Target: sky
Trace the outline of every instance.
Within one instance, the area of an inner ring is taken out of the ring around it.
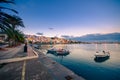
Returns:
[[[26,28],[20,29],[26,34],[32,34],[41,33],[45,36],[51,37],[56,36],[60,37],[61,35],[76,36],[80,36],[88,34],[92,34],[99,33],[103,34],[116,32],[120,32],[120,0],[15,0],[16,4],[17,5],[10,5],[10,7],[18,11],[19,12],[18,16],[19,16],[23,19],[25,27]]]

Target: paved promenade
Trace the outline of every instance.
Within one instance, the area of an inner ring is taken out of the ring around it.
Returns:
[[[7,48],[6,51],[0,51],[1,55],[0,53],[0,64],[5,63],[15,62],[20,61],[27,60],[35,58],[38,58],[38,54],[34,52],[32,48],[28,45],[28,47],[27,52],[24,52],[24,45],[22,45],[12,48]]]
[[[9,48],[5,48],[5,50],[4,51],[0,51],[0,60],[13,58],[26,56],[27,54],[23,52],[24,48],[23,50],[24,46],[24,44],[21,45],[16,47]]]
[[[54,80],[50,75],[48,72],[47,68],[42,64],[38,61],[38,56],[29,45],[28,48],[28,52],[26,53],[23,52],[23,49],[24,45],[19,46],[14,48],[9,49],[6,51],[5,52],[1,51],[2,52],[0,57],[3,57],[4,55],[4,58],[1,58],[0,63],[1,63],[0,66],[0,80]],[[11,52],[10,55],[11,53],[10,57],[8,54],[9,54],[9,52]]]

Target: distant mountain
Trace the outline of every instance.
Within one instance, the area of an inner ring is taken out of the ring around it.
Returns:
[[[67,39],[76,40],[77,41],[90,42],[99,42],[97,41],[102,42],[120,42],[120,33],[110,33],[108,34],[89,34],[84,36],[78,37],[68,37],[67,35]]]

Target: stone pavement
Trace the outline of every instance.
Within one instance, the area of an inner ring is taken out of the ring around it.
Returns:
[[[55,77],[52,77],[50,73],[48,71],[46,67],[37,59],[32,59],[34,60],[28,60],[26,63],[26,70],[25,77],[26,75],[25,80],[55,80],[53,78]]]
[[[23,62],[17,62],[15,63],[6,63],[1,65],[3,66],[0,66],[0,80],[21,80],[22,68]]]
[[[17,49],[18,52],[11,57],[12,56],[8,57],[11,59],[6,59],[0,60],[0,80],[54,80],[48,72],[47,68],[36,58],[38,58],[38,54],[29,46],[28,47],[28,51],[26,56],[21,56],[23,57],[19,56],[19,55],[23,53],[22,47],[22,46],[18,48],[20,49]],[[12,50],[13,51],[14,51],[15,48]],[[11,50],[9,51],[7,52],[11,52]],[[16,53],[16,49],[15,51]]]
[[[44,65],[40,63],[37,59],[31,59],[33,60],[22,61],[11,63],[6,64],[1,68],[0,69],[0,80],[54,80],[51,76],[49,72],[48,74],[48,71],[46,67],[44,67]],[[24,67],[24,63],[25,61],[25,65]]]
[[[27,54],[23,52],[24,47],[23,43],[22,45],[16,47],[8,48],[4,48],[7,50],[3,51],[0,51],[0,60],[13,58],[18,57],[26,56]]]
[[[6,51],[0,51],[0,64],[4,63],[15,62],[25,60],[31,59],[38,58],[38,54],[28,45],[28,52],[24,52],[23,49],[24,51],[24,45],[19,46],[14,48],[12,48]]]

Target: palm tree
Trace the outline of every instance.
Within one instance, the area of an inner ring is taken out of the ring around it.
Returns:
[[[8,4],[8,3],[12,4],[16,4],[14,2],[14,0],[0,0],[0,3],[4,3]],[[0,12],[3,8],[4,9],[10,10],[16,13],[18,13],[16,10],[5,7],[0,6]]]
[[[11,28],[12,27],[8,24],[10,24],[8,19],[10,18],[14,18],[13,17],[3,12],[0,12],[0,27],[3,31],[4,30],[7,28]]]
[[[25,27],[21,18],[17,16],[13,15],[13,16],[8,18],[8,23],[12,25],[13,29],[14,29],[20,26],[23,27]]]
[[[8,18],[14,18],[12,16],[2,11],[4,9],[6,9],[16,13],[19,13],[13,9],[12,9],[5,7],[0,6],[0,29],[4,30],[4,28],[9,27],[7,23],[4,21]],[[5,3],[8,4],[6,3],[14,4],[14,0],[0,0],[0,3]]]
[[[14,45],[18,44],[16,42],[20,40],[16,40],[20,37],[18,36],[21,36],[19,30],[18,32],[17,27],[22,26],[20,27],[24,27],[24,25],[22,19],[20,17],[16,16],[13,15],[11,19],[10,17],[8,20],[8,22],[11,27],[12,32],[14,33],[12,38],[13,42]]]
[[[22,33],[20,30],[15,30],[15,33],[16,41],[20,42],[24,42],[25,38],[24,37],[23,31]]]
[[[0,0],[0,3],[14,3],[14,0]]]
[[[16,13],[19,13],[13,9],[8,8],[4,7],[1,7],[0,5],[0,29],[5,32],[8,36],[9,41],[13,41],[11,42],[16,43],[16,41],[18,41],[23,42],[24,38],[24,37],[23,33],[18,30],[17,27],[22,26],[20,27],[24,27],[24,26],[23,22],[21,18],[17,16],[8,14],[2,11],[4,9],[6,9],[12,11]],[[0,0],[0,3],[7,3],[14,4],[14,0]]]

